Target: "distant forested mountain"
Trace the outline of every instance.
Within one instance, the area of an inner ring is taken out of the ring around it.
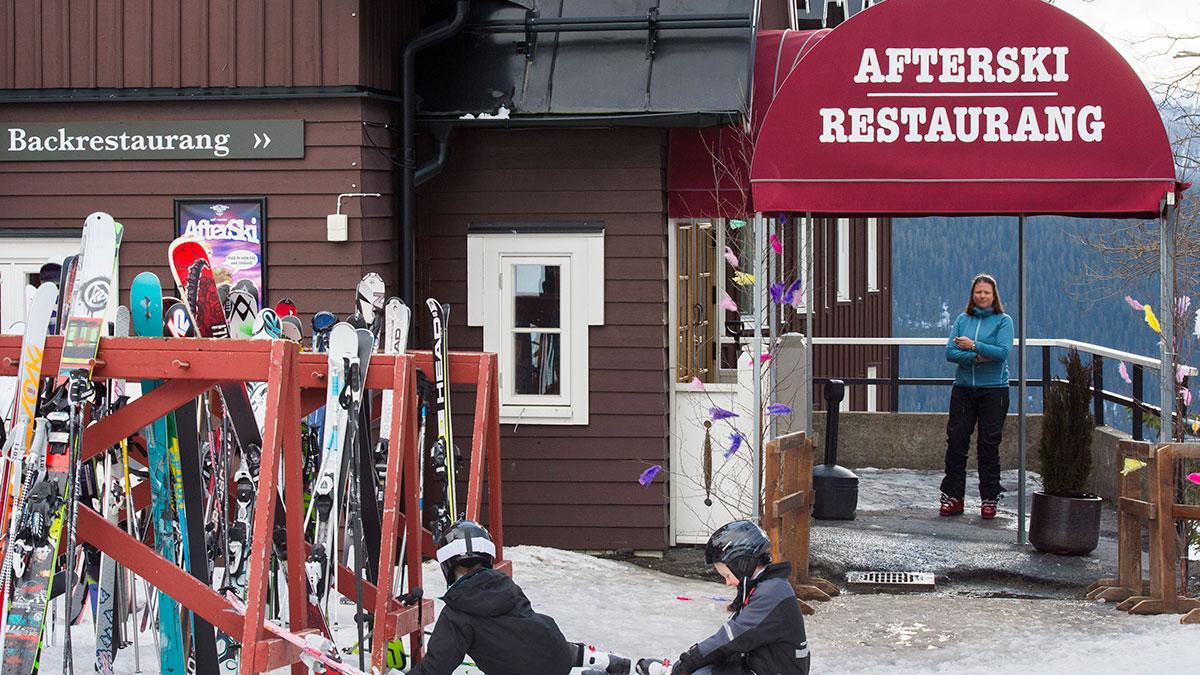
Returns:
[[[894,219],[892,227],[893,335],[898,336],[947,337],[952,320],[966,307],[970,281],[974,275],[983,271],[996,277],[1005,307],[1016,321],[1023,310],[1018,295],[1018,226],[1017,217],[930,217]],[[1027,338],[1069,338],[1147,356],[1158,356],[1156,336],[1122,298],[1126,294],[1158,307],[1158,277],[1122,288],[1108,286],[1117,294],[1095,302],[1084,274],[1085,262],[1103,264],[1098,255],[1077,240],[1080,233],[1112,230],[1121,225],[1112,221],[1055,217],[1033,217],[1026,220]],[[952,377],[954,366],[945,361],[943,348],[905,347],[901,349],[901,375],[909,377]],[[908,411],[942,411],[947,407],[949,392],[942,387],[902,387],[901,408]],[[1104,370],[1105,388],[1129,395],[1132,388],[1118,377],[1117,363],[1108,361]],[[1031,380],[1041,376],[1041,349],[1029,348],[1026,374]],[[1144,387],[1149,397],[1156,402],[1157,374],[1147,371]],[[1128,414],[1110,407],[1106,422],[1123,426]],[[1041,411],[1041,390],[1030,388],[1029,410]],[[1056,375],[1063,371],[1057,360],[1064,352],[1053,349]],[[1010,370],[1016,378],[1016,354],[1010,359]],[[1200,298],[1193,298],[1192,312],[1196,311]],[[1015,391],[1011,411],[1016,411]]]

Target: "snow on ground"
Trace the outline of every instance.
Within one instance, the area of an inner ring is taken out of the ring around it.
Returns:
[[[1077,601],[988,598],[942,593],[895,595],[844,595],[818,605],[816,614],[806,619],[813,656],[813,673],[931,673],[991,675],[998,671],[1079,674],[1195,672],[1200,665],[1200,626],[1181,626],[1177,615],[1133,617],[1106,605]],[[553,616],[569,640],[587,642],[628,657],[673,656],[720,628],[731,590],[717,583],[679,578],[618,561],[598,559],[585,554],[541,547],[519,546],[506,549],[517,583],[522,586],[537,611]],[[90,672],[95,638],[90,624],[73,628],[75,662],[79,672]],[[424,566],[427,598],[443,593],[444,583],[435,562]],[[42,657],[43,672],[61,672],[61,626],[56,642]],[[352,606],[340,606],[339,644],[353,643]],[[142,673],[158,672],[148,633],[140,639]],[[132,649],[126,647],[117,657],[117,672],[133,673]],[[477,671],[464,665],[456,675],[474,675]]]

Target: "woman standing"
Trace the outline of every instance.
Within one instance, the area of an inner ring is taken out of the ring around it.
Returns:
[[[1010,316],[1005,314],[994,277],[981,273],[973,279],[970,297],[965,310],[955,320],[946,349],[947,360],[958,365],[950,402],[944,479],[941,484],[941,516],[961,515],[964,511],[965,475],[971,435],[978,426],[977,451],[982,519],[995,518],[997,502],[1001,495],[999,451],[1004,423],[1009,408],[1009,374],[1007,361],[1013,341],[1013,324]]]

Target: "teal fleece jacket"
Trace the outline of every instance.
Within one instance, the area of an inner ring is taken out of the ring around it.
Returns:
[[[983,309],[973,307],[970,314],[960,314],[955,321],[946,348],[946,360],[957,365],[955,385],[976,388],[993,388],[1009,386],[1009,373],[1007,361],[1013,342],[1013,323],[1009,314],[998,314],[991,308]],[[956,346],[954,339],[960,336],[970,337],[975,343],[975,351],[962,350]],[[984,360],[977,362],[976,356],[981,356]]]

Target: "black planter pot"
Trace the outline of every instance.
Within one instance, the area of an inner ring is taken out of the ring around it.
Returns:
[[[1078,497],[1065,497],[1049,495],[1039,491],[1033,493],[1029,529],[1029,541],[1039,551],[1062,555],[1086,555],[1095,549],[1098,544],[1102,499],[1094,496]]]

